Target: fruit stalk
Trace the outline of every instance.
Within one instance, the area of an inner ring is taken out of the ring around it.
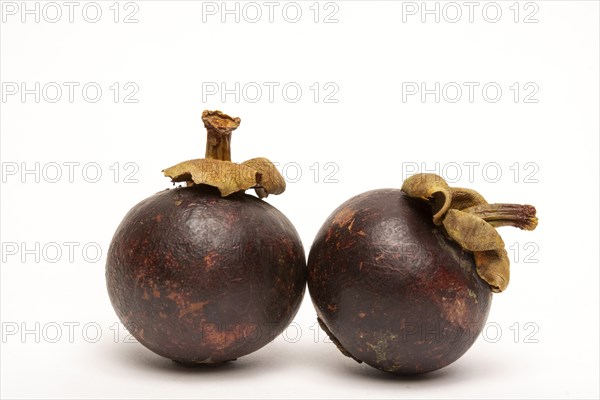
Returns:
[[[224,161],[231,161],[231,139],[232,131],[238,127],[241,121],[240,118],[233,118],[219,111],[203,111],[202,119],[207,130],[207,135],[205,159],[214,159]]]
[[[462,211],[475,215],[484,220],[494,227],[509,226],[516,227],[525,230],[534,230],[538,222],[536,215],[536,210],[532,205],[510,204],[497,203],[495,204],[483,204],[465,209]]]
[[[213,111],[206,110],[201,114],[207,133],[205,158],[185,161],[163,170],[165,175],[171,178],[172,182],[186,182],[188,187],[202,184],[218,188],[223,197],[253,188],[261,199],[271,194],[279,194],[285,192],[285,181],[272,162],[263,157],[253,158],[242,163],[231,162],[231,137],[232,131],[238,128],[241,122],[240,118],[234,118],[217,110]]]

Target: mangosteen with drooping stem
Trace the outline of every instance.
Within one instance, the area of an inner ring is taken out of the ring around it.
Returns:
[[[437,370],[457,360],[470,348],[484,327],[491,305],[492,293],[505,290],[509,280],[509,260],[497,227],[512,226],[532,231],[537,225],[536,210],[530,205],[490,204],[478,193],[469,189],[449,187],[441,177],[433,174],[418,174],[407,179],[401,189],[382,189],[363,193],[345,202],[330,215],[317,234],[309,254],[309,291],[321,325],[343,354],[382,370],[402,374],[415,374]]]
[[[207,133],[205,158],[186,161],[164,170],[164,174],[176,182],[186,182],[186,186],[162,191],[142,201],[130,210],[115,232],[107,255],[106,276],[109,296],[118,317],[134,337],[153,352],[185,365],[214,364],[236,359],[253,352],[270,342],[286,328],[298,310],[304,293],[307,274],[304,251],[299,236],[291,223],[282,213],[262,199],[270,194],[281,194],[285,188],[285,180],[267,158],[255,158],[239,164],[231,162],[231,133],[240,125],[240,119],[231,117],[219,111],[205,111],[202,116]],[[260,198],[243,193],[252,187]]]

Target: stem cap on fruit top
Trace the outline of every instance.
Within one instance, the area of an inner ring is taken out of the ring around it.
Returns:
[[[202,115],[202,119],[207,130],[207,137],[205,158],[185,161],[164,170],[164,175],[171,178],[172,182],[186,182],[188,186],[203,184],[213,186],[219,189],[222,197],[228,196],[233,193],[253,188],[261,199],[271,194],[279,194],[284,192],[286,185],[285,181],[272,162],[265,158],[253,158],[240,164],[231,162],[231,133],[238,128],[241,121],[241,118],[233,118],[219,111],[211,111],[205,110]]]
[[[450,187],[443,178],[435,174],[415,174],[405,180],[401,189],[410,197],[421,199],[429,202],[432,206],[434,224],[443,227],[448,236],[465,249],[473,252],[478,275],[491,286],[492,291],[499,292],[505,290],[509,282],[510,265],[504,243],[496,228],[502,226],[512,226],[527,230],[532,230],[536,228],[538,221],[535,208],[530,205],[508,204],[490,204],[477,192],[470,189]]]

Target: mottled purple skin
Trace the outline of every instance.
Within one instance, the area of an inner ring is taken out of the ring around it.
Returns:
[[[288,219],[274,207],[256,197],[240,193],[222,198],[216,189],[204,185],[163,191],[139,203],[129,211],[115,233],[108,254],[106,273],[109,296],[119,318],[137,340],[155,353],[186,365],[224,362],[249,354],[269,343],[286,328],[296,314],[304,294],[307,272],[304,251],[298,234]]]
[[[488,285],[477,275],[472,254],[465,251],[449,239],[433,224],[430,207],[423,202],[407,197],[402,191],[395,189],[382,189],[364,193],[347,201],[332,213],[317,234],[309,255],[309,291],[322,325],[343,353],[379,369],[400,374],[414,374],[432,371],[448,365],[462,356],[474,342],[484,326],[490,309],[492,293]]]

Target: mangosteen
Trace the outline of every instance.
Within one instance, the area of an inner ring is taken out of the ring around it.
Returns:
[[[490,204],[476,191],[449,187],[441,177],[433,174],[418,174],[406,180],[401,189],[382,189],[363,193],[345,202],[330,215],[317,234],[309,254],[309,290],[321,326],[343,354],[382,370],[400,374],[416,374],[437,370],[459,359],[472,345],[484,327],[490,310],[493,292],[502,292],[509,282],[509,261],[501,238],[495,227],[513,226],[532,231],[537,226],[536,209],[530,205]]]
[[[240,118],[233,118],[218,111],[205,111],[202,116],[207,132],[206,158],[186,161],[164,170],[164,174],[176,182],[185,182],[186,186],[162,191],[140,202],[128,212],[114,234],[107,256],[106,277],[110,300],[121,322],[139,342],[157,354],[188,366],[221,363],[249,354],[269,343],[285,329],[294,317],[302,301],[307,275],[304,250],[294,226],[282,213],[261,198],[285,191],[285,181],[270,161],[262,157],[237,164],[230,161],[231,134],[240,124]],[[243,193],[252,187],[260,198]]]

